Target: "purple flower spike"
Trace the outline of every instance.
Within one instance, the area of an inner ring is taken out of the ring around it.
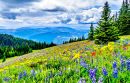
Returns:
[[[117,66],[117,62],[115,60],[113,63],[113,68],[116,68]]]
[[[124,66],[125,68],[125,62],[122,58],[121,61],[121,71],[122,73]]]
[[[118,72],[117,68],[114,68],[113,73],[113,77],[116,78],[117,78],[117,74]]]
[[[23,77],[26,77],[27,75],[26,71],[24,69],[23,73]]]
[[[19,81],[22,77],[22,75],[20,71],[19,74]]]
[[[109,75],[107,73],[106,67],[101,68],[103,69],[103,72],[102,72],[104,75],[105,76]]]
[[[127,59],[127,70],[129,70],[130,72],[130,59]]]

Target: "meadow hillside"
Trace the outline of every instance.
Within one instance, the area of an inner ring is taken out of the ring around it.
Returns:
[[[18,57],[8,60],[2,63],[0,63],[0,83],[51,83],[129,83],[130,81],[130,35],[126,35],[128,36],[120,36],[121,39],[115,42],[109,42],[108,44],[104,45],[98,45],[94,44],[94,41],[88,41],[88,40],[77,42],[60,45],[35,51],[31,53]]]

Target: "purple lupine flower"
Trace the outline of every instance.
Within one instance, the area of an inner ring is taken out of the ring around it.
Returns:
[[[93,64],[93,58],[91,61],[91,64]]]
[[[123,67],[125,67],[125,60],[121,59],[121,73],[123,71]]]
[[[120,51],[118,51],[118,55],[120,55]]]
[[[78,82],[76,83],[87,83],[84,81],[82,81],[86,78],[80,78],[82,79]]]
[[[123,59],[123,55],[121,55],[120,58]]]
[[[19,81],[22,77],[22,75],[20,71],[19,74]]]
[[[103,78],[102,77],[100,78],[99,79],[98,83],[103,83]]]
[[[127,59],[127,70],[129,70],[130,72],[130,59]]]
[[[41,70],[38,72],[41,73]]]
[[[104,59],[106,60],[105,56]]]
[[[106,67],[101,68],[103,69],[103,72],[102,72],[104,75],[105,76],[109,75],[108,74],[106,68]]]
[[[96,83],[96,79],[95,76],[93,76],[92,81],[94,83]]]
[[[89,75],[91,79],[93,82],[94,83],[95,83],[96,78],[95,77],[95,72],[91,66],[90,70]]]
[[[117,68],[114,68],[113,71],[113,77],[116,78],[117,78],[117,74],[118,72]]]
[[[126,46],[127,44],[128,46],[128,42],[126,42],[122,44]]]
[[[3,81],[7,81],[8,83],[9,79],[10,78],[5,77],[4,79],[3,77]]]
[[[126,55],[125,58],[126,59],[127,59]]]
[[[113,68],[116,68],[117,66],[117,62],[115,60],[113,63]]]
[[[31,71],[31,76],[34,77],[35,77],[36,73],[37,74],[34,69]]]
[[[84,67],[85,68],[89,66],[82,60],[80,60],[80,65]]]
[[[51,73],[51,78],[53,75],[53,73]]]
[[[64,73],[60,72],[59,76],[60,76]]]
[[[95,67],[95,71],[94,69],[95,73],[96,75],[96,72],[98,68],[99,67]]]
[[[115,54],[116,56],[117,59],[117,54]]]
[[[45,82],[47,83],[47,78],[45,78]]]
[[[61,65],[61,62],[60,63]]]
[[[26,71],[24,69],[23,73],[23,77],[26,77],[27,75]]]

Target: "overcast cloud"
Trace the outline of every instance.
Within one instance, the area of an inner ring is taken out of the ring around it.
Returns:
[[[106,0],[68,0],[0,0],[0,26],[4,27],[5,28],[17,28],[29,26],[67,26],[74,27],[75,25],[80,26],[80,25],[85,26],[89,23],[94,22],[92,23],[97,23],[101,16],[103,7]],[[111,15],[115,14],[116,11],[119,11],[120,8],[123,0],[109,0],[108,2],[112,12]]]

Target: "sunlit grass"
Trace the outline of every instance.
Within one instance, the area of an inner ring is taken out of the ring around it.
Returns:
[[[129,78],[130,72],[128,69],[127,60],[130,59],[130,46],[129,37],[123,36],[119,41],[115,42],[109,42],[108,45],[95,45],[93,41],[88,41],[88,40],[77,42],[60,45],[40,50],[33,50],[33,52],[25,55],[23,56],[17,57],[16,61],[12,61],[9,63],[3,64],[4,66],[0,68],[1,75],[0,80],[0,82],[4,82],[3,81],[3,78],[7,77],[7,80],[4,79],[5,81],[9,81],[9,83],[21,83],[25,82],[32,83],[47,83],[45,82],[52,83],[76,83],[80,81],[85,81],[86,83],[90,83],[95,81],[97,83],[103,79],[103,83],[126,83],[130,81],[130,76]],[[114,70],[113,66],[113,62],[117,60],[117,66],[114,67],[118,70],[117,74],[117,78],[116,75],[116,70],[114,74],[113,72]],[[125,68],[123,65],[123,70],[122,72],[121,63],[121,57],[125,62]],[[108,72],[105,75],[107,76],[104,76],[104,72]],[[115,79],[114,77],[113,75],[115,75]]]

